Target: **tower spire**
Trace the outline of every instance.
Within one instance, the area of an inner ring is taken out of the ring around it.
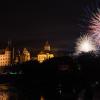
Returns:
[[[50,51],[50,45],[48,41],[46,41],[44,47],[45,52],[46,51]]]
[[[10,50],[11,48],[12,43],[11,40],[8,40],[8,46],[7,46]]]

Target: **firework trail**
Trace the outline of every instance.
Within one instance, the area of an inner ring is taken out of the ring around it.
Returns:
[[[87,27],[89,28],[88,32],[89,32],[91,36],[99,47],[100,45],[100,9],[98,7],[97,12],[97,13],[92,14],[95,15],[91,17],[90,21],[90,25]]]
[[[81,22],[82,22],[81,28],[83,28],[82,33],[84,31],[88,33],[89,34],[89,38],[90,36],[94,42],[95,42],[98,48],[100,48],[100,6],[98,2],[97,2],[95,6],[95,4],[90,7],[86,7],[86,8],[85,12],[84,17]]]

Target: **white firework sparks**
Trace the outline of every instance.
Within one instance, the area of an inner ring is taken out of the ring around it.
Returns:
[[[95,52],[97,49],[95,44],[92,40],[92,38],[88,35],[84,35],[82,36],[77,40],[75,50],[76,48],[76,53],[78,54],[84,52],[91,52],[91,51]]]

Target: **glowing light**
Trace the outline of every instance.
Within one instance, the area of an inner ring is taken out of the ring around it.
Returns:
[[[40,100],[44,100],[46,99],[42,96],[41,95]]]
[[[79,54],[77,53],[87,52],[96,51],[97,50],[96,47],[95,43],[93,42],[91,37],[88,36],[90,35],[84,35],[82,36],[77,40],[75,50],[76,48],[76,53]]]
[[[40,52],[37,56],[38,56],[37,59],[40,63],[41,63],[46,60],[54,57],[55,56],[51,53]]]
[[[10,72],[9,74],[13,75],[17,75],[17,72]]]
[[[3,92],[0,92],[0,100],[8,100],[9,98],[8,94]]]

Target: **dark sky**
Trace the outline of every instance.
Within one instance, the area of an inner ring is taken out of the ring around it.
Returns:
[[[79,37],[79,25],[78,27],[80,16],[82,13],[82,9],[84,6],[89,4],[91,0],[21,0],[9,0],[8,2],[4,1],[1,2],[0,5],[0,44],[5,42],[9,40],[11,40],[14,42],[15,46],[30,46],[34,48],[43,45],[46,40],[50,41],[50,42],[54,47],[61,48],[73,48],[76,38]]]

